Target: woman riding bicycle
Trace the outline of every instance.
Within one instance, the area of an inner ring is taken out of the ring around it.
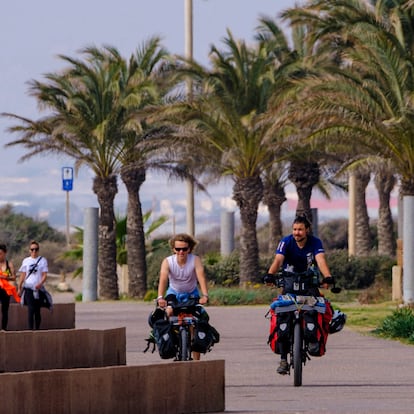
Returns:
[[[305,216],[298,216],[293,220],[292,234],[283,238],[277,247],[275,257],[269,269],[268,273],[264,278],[264,282],[268,284],[275,284],[275,274],[281,269],[288,274],[305,272],[313,266],[316,266],[324,277],[324,281],[333,281],[325,256],[325,252],[321,240],[310,234],[311,224]],[[280,374],[286,374],[289,370],[287,359],[287,355],[289,351],[289,344],[283,342],[279,347],[281,355],[280,365],[276,371]],[[310,286],[307,292],[301,292],[301,294],[320,296],[319,290],[317,286]],[[281,293],[295,293],[292,284],[286,281]],[[328,283],[323,283],[321,287],[328,288]]]
[[[174,305],[178,303],[182,295],[191,296],[198,300],[199,304],[203,305],[208,302],[208,291],[207,282],[203,266],[200,257],[192,253],[197,241],[191,236],[183,233],[174,236],[169,242],[171,248],[174,254],[165,258],[162,262],[160,272],[160,276],[158,288],[158,296],[157,301],[159,307],[167,309],[167,315],[171,316]],[[200,353],[193,351],[193,359],[200,360]],[[201,298],[198,289],[198,283],[202,294]]]

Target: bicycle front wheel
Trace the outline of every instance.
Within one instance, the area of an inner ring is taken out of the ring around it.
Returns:
[[[297,322],[294,327],[294,335],[293,354],[293,358],[294,380],[294,386],[302,386],[302,369],[303,365],[302,356],[302,341],[303,343],[301,326],[299,322]]]

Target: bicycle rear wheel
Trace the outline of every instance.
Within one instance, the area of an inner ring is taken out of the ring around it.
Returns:
[[[301,326],[298,320],[294,327],[294,335],[293,354],[293,358],[294,380],[294,386],[302,386],[302,369],[303,365],[302,354],[302,347],[302,341],[303,343]]]

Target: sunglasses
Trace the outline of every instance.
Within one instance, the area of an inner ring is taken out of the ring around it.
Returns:
[[[187,247],[174,247],[174,250],[178,252],[180,251],[187,252],[189,248]]]
[[[39,248],[31,248],[30,251],[39,251]]]

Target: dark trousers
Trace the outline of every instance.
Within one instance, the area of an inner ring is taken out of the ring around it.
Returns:
[[[10,300],[10,297],[5,290],[0,288],[0,296],[2,315],[2,328],[3,330],[7,330],[8,320],[8,316]]]
[[[34,329],[39,330],[41,322],[41,303],[40,299],[35,299],[33,295],[33,289],[25,289],[24,298],[25,304],[28,308],[28,326],[30,330]]]

